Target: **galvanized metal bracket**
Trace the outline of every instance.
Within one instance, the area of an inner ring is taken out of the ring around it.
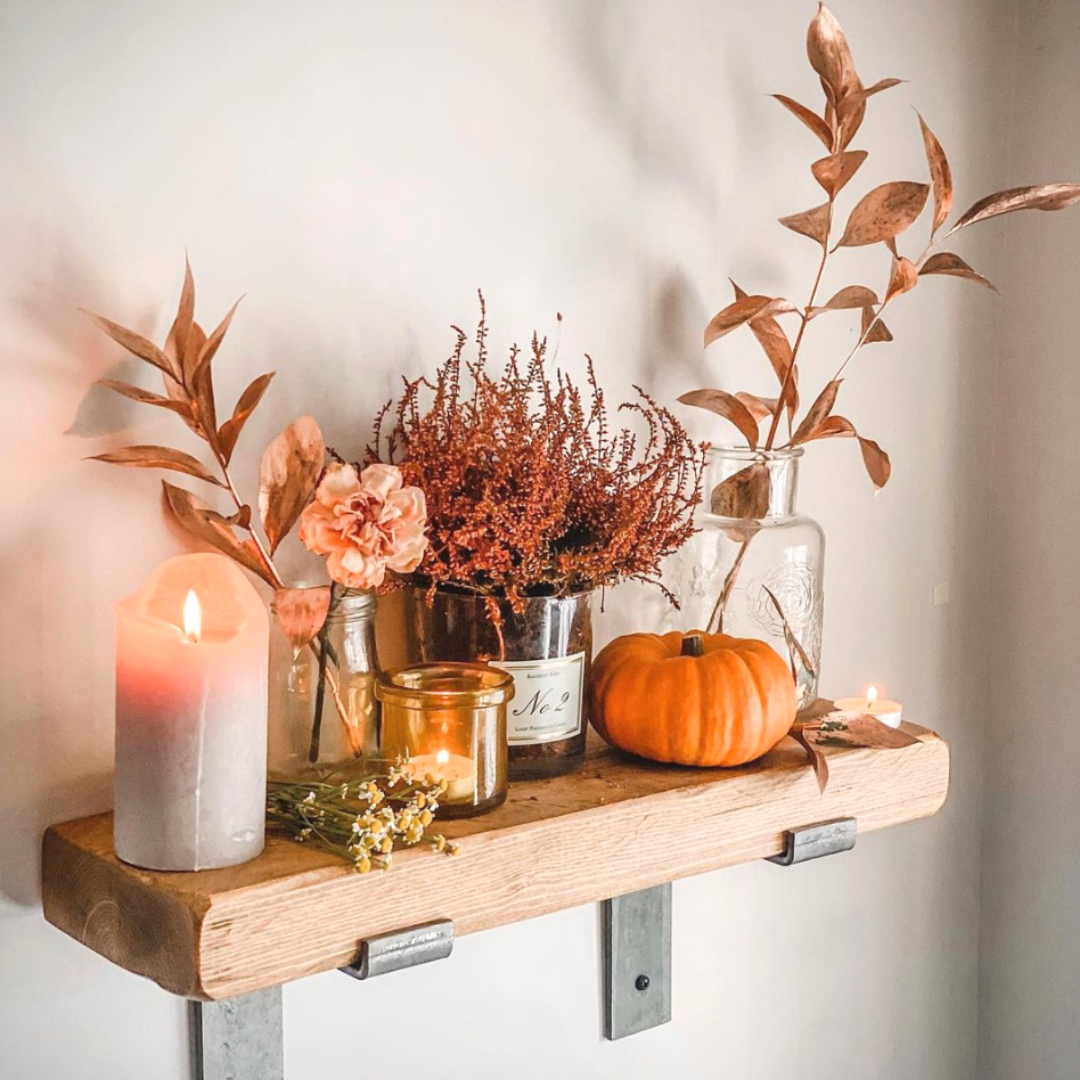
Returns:
[[[195,1080],[284,1080],[282,989],[275,987],[216,1002],[189,1002],[189,1026],[192,1070]]]
[[[667,883],[662,885],[603,901],[601,907],[604,990],[604,1034],[607,1039],[614,1040],[669,1022],[672,1016],[671,987],[672,886]]]
[[[785,867],[853,849],[857,838],[857,820],[849,817],[837,819],[785,832],[785,852],[767,859],[771,862]]]
[[[383,974],[431,962],[449,957],[453,947],[453,921],[439,920],[398,931],[390,932],[362,940],[356,960],[339,970],[354,978],[362,980]]]

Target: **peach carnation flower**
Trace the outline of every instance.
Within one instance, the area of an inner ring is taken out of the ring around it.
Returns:
[[[401,574],[411,573],[419,565],[427,546],[425,496],[419,487],[403,487],[401,471],[395,465],[371,464],[359,474],[351,464],[333,463],[328,468],[316,491],[315,499],[302,513],[299,536],[308,549],[326,557],[329,574],[335,581],[348,588],[372,589],[382,585],[387,570]]]

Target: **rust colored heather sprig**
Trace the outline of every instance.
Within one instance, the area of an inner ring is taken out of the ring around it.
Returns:
[[[466,357],[468,336],[457,327],[455,349],[434,377],[406,381],[396,408],[389,402],[378,417],[366,461],[399,464],[407,483],[422,486],[427,498],[430,544],[413,580],[419,585],[456,587],[490,597],[505,597],[517,608],[527,595],[560,595],[636,580],[659,585],[660,563],[693,534],[693,511],[699,502],[704,449],[691,440],[675,416],[636,386],[637,398],[617,410],[637,419],[638,432],[625,427],[614,432],[591,359],[584,387],[547,362],[547,340],[534,335],[527,358],[515,345],[501,374],[488,369],[486,308],[482,297],[474,360]]]

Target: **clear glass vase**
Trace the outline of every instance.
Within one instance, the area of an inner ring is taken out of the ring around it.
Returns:
[[[817,522],[795,510],[802,447],[760,452],[742,448],[714,448],[709,451],[704,481],[705,498],[697,521],[700,531],[671,559],[665,570],[665,582],[681,604],[671,619],[681,629],[699,629],[765,641],[792,664],[800,708],[816,697],[822,638],[823,608],[824,533]]]
[[[378,599],[373,592],[335,589],[323,632],[296,655],[277,622],[272,629],[270,677],[271,681],[269,759],[271,777],[278,779],[311,779],[346,771],[363,757],[376,755],[379,741],[379,705],[374,693],[378,668],[374,619]]]
[[[488,661],[514,676],[516,693],[507,715],[508,765],[510,781],[536,779],[565,774],[579,768],[584,759],[587,725],[585,686],[592,658],[592,591],[565,596],[525,596],[523,609],[517,612],[506,599],[491,598],[501,618],[493,620],[488,597],[438,588],[429,600],[425,589],[411,586],[406,593],[406,611],[414,659],[426,663]]]

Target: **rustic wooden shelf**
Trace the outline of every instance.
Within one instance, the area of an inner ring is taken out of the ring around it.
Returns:
[[[790,738],[755,764],[731,770],[697,770],[646,763],[593,744],[582,772],[568,777],[513,785],[506,805],[479,819],[445,823],[444,833],[462,840],[462,854],[454,860],[419,848],[396,855],[392,872],[362,875],[313,848],[272,836],[262,856],[237,868],[197,873],[148,872],[125,865],[113,853],[111,814],[99,815],[54,826],[46,832],[43,847],[43,906],[48,921],[105,957],[177,994],[209,1001],[248,993],[349,964],[362,939],[439,919],[452,919],[457,936],[632,892],[718,868],[776,855],[783,850],[785,831],[840,817],[855,817],[860,834],[933,814],[944,804],[950,776],[947,744],[927,729],[905,725],[921,742],[899,750],[829,749],[830,784],[822,797],[802,751]]]

